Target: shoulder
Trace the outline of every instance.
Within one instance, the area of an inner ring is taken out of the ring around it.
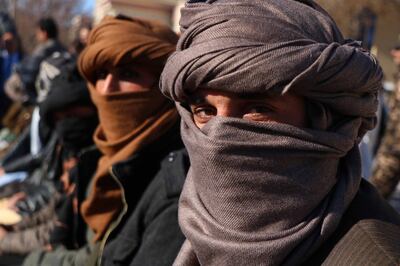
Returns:
[[[374,187],[366,181],[362,180],[359,190],[357,194],[344,214],[338,227],[331,237],[325,241],[322,245],[306,262],[307,265],[318,265],[323,262],[334,261],[339,265],[343,262],[348,265],[345,260],[350,259],[343,256],[343,258],[337,257],[339,253],[337,250],[347,249],[354,252],[355,247],[365,241],[359,237],[361,232],[367,232],[366,235],[371,234],[372,239],[379,232],[373,229],[381,226],[381,230],[400,231],[400,216],[378,193]],[[363,251],[366,257],[373,247],[372,245],[365,245]],[[353,243],[350,245],[348,239],[352,239]],[[378,240],[384,240],[384,236]],[[377,241],[376,245],[381,245]],[[392,243],[389,240],[388,244]],[[400,256],[400,251],[398,255]]]
[[[160,216],[167,212],[172,214],[172,219],[175,219],[177,215],[178,203],[179,198],[185,179],[187,170],[189,166],[187,153],[185,149],[178,149],[176,150],[171,150],[160,162],[160,167],[155,175],[143,193],[138,202],[131,208],[132,212],[129,216],[127,224],[135,224],[140,220],[143,225],[147,226],[150,224]]]
[[[165,188],[167,197],[172,197],[179,196],[182,190],[186,177],[186,175],[190,165],[188,154],[185,148],[181,149],[172,151],[162,160],[161,167],[159,174],[163,181]]]
[[[182,189],[188,167],[188,156],[184,149],[171,150],[166,156],[161,159],[159,169],[137,204],[132,209],[132,213],[129,214],[109,239],[105,247],[102,257],[102,261],[106,264],[110,261],[116,261],[122,265],[171,265],[184,239],[178,224],[178,206],[179,196]]]
[[[324,265],[400,265],[400,226],[378,220],[361,220],[360,222],[356,223],[344,237],[337,244],[324,262]]]
[[[356,196],[353,200],[343,217],[342,221],[345,225],[350,226],[362,220],[371,219],[395,224],[400,226],[400,216],[387,202],[368,181],[362,179],[359,190]]]
[[[80,178],[86,178],[91,179],[96,170],[98,161],[102,155],[95,145],[86,148],[81,151],[78,156],[78,161],[77,165],[73,169],[70,174],[71,174]],[[83,181],[82,179],[80,180],[76,180],[79,181]]]
[[[65,51],[65,49],[61,43],[57,40],[50,39],[52,40],[49,40],[44,44],[43,49],[47,55],[48,56],[52,55],[50,54],[56,51]]]
[[[40,58],[42,60],[48,57],[53,53],[57,51],[62,52],[60,51],[65,51],[65,49],[58,41],[54,40],[48,40],[48,41],[38,46],[37,47],[32,54],[32,57],[36,58]]]
[[[90,183],[92,182],[97,166],[99,160],[102,155],[95,145],[84,149],[83,149],[78,156],[78,164],[74,168],[70,170],[70,176],[71,180],[76,183],[77,187],[77,195],[78,199],[82,201],[86,198],[89,193]]]
[[[146,206],[147,212],[147,216],[151,217],[160,212],[160,209],[165,208],[170,204],[177,205],[179,197],[183,187],[189,166],[189,159],[186,150],[183,148],[176,150],[171,150],[161,161],[159,170],[143,195],[143,203],[147,202]]]

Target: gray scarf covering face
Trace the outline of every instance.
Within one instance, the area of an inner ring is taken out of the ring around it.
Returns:
[[[357,192],[360,180],[360,162],[357,144],[366,131],[374,127],[377,104],[377,93],[381,86],[382,71],[375,59],[355,42],[345,41],[333,21],[321,8],[311,1],[277,0],[245,0],[239,1],[217,0],[198,3],[188,3],[182,10],[181,24],[183,32],[176,51],[168,61],[160,80],[163,93],[178,102],[187,102],[193,92],[202,88],[222,90],[243,95],[268,92],[283,93],[290,91],[306,98],[310,127],[306,129],[278,123],[259,123],[231,118],[214,117],[201,129],[197,128],[189,111],[177,103],[182,119],[182,136],[190,156],[191,166],[181,197],[179,209],[179,222],[187,239],[176,261],[175,265],[292,265],[302,262],[319,247],[336,229],[344,212]]]

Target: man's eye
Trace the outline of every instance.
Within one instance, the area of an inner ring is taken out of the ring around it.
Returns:
[[[257,105],[249,107],[243,116],[243,119],[248,120],[264,122],[270,121],[274,116],[274,111],[271,107],[263,105]]]
[[[246,113],[249,114],[267,114],[272,112],[273,111],[271,107],[263,105],[259,105],[261,106],[254,106],[250,107]]]
[[[217,112],[215,108],[211,106],[205,105],[201,105],[203,106],[191,106],[191,109],[193,116],[194,121],[198,126],[206,124],[212,117],[216,116]]]
[[[214,108],[208,107],[198,107],[193,109],[193,114],[196,116],[201,117],[205,117],[214,116],[215,114],[216,113]]]
[[[123,70],[119,72],[119,77],[122,81],[123,80],[127,81],[135,79],[139,77],[139,74],[137,72],[128,70]]]
[[[108,71],[103,69],[96,71],[95,76],[96,74],[96,80],[101,80],[106,79],[107,75],[108,75]]]

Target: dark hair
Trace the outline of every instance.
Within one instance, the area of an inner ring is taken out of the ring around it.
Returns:
[[[8,14],[4,12],[0,12],[0,35],[9,32],[15,35],[17,32],[16,27],[14,21]]]
[[[49,39],[56,39],[58,36],[58,28],[55,21],[51,18],[49,17],[47,18],[41,18],[38,22],[38,26],[40,29],[41,30],[46,32]]]

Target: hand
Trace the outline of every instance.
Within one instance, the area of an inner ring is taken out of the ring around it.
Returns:
[[[0,240],[4,238],[8,232],[3,226],[0,226]]]
[[[19,192],[15,194],[7,199],[7,208],[14,210],[16,210],[16,205],[18,202],[26,197],[26,194],[23,192]]]
[[[0,177],[4,175],[5,173],[5,171],[3,167],[0,167]]]

